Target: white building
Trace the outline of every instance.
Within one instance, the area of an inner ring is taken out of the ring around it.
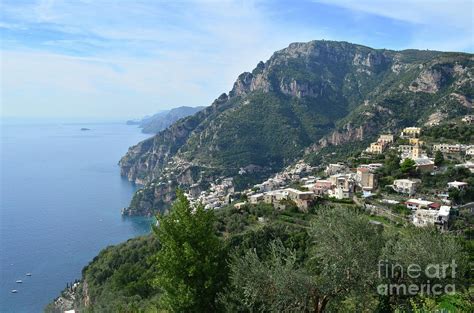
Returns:
[[[256,204],[263,201],[264,199],[264,194],[262,193],[256,193],[258,194],[251,195],[249,198],[249,202],[252,204]]]
[[[396,179],[398,180],[394,180],[392,187],[394,191],[395,191],[399,193],[404,193],[410,195],[416,194],[416,190],[417,186],[422,182],[418,179],[412,179],[414,180],[406,179]]]
[[[433,225],[435,225],[442,228],[446,228],[449,221],[450,212],[451,208],[450,206],[441,206],[439,210],[417,209],[413,216],[413,224],[418,227],[423,227]]]
[[[417,199],[410,199],[405,202],[407,208],[414,210],[421,209],[426,209],[439,210],[440,206],[439,204],[432,201]]]
[[[464,189],[465,188],[468,186],[468,183],[464,182],[454,181],[452,182],[448,182],[448,188]]]
[[[336,187],[331,191],[329,195],[337,199],[346,199],[351,198],[353,194],[350,190],[339,187]]]
[[[448,144],[440,143],[442,144],[437,144],[433,145],[433,151],[440,151],[443,153],[459,153],[466,150],[468,148],[464,145],[460,144]]]

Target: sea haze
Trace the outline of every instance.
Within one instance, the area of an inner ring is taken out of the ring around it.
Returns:
[[[128,204],[135,189],[131,183],[120,177],[118,161],[130,146],[147,137],[135,126],[128,126],[123,123],[63,123],[33,124],[30,120],[29,124],[13,122],[1,123],[0,250],[0,313],[41,312],[46,304],[59,294],[67,283],[80,278],[81,270],[102,248],[150,232],[151,218],[121,218],[120,209]],[[17,289],[18,293],[12,294],[11,289]],[[23,284],[17,284],[15,280],[22,280]],[[25,276],[29,272],[33,273],[31,277]],[[80,128],[91,129],[85,131]]]

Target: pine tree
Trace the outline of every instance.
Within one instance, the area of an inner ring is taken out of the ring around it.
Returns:
[[[205,210],[203,206],[199,205],[193,210],[183,192],[178,190],[176,199],[168,215],[158,215],[159,225],[153,229],[161,244],[161,249],[155,256],[156,265],[158,274],[154,281],[154,285],[163,291],[161,301],[164,308],[172,312],[208,312],[215,311],[216,295],[226,278],[224,258],[222,256],[222,244],[216,233],[214,225],[215,218],[213,210]]]

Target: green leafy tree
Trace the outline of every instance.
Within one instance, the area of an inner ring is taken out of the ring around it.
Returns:
[[[413,174],[415,170],[415,161],[409,158],[407,158],[401,163],[400,168],[401,172],[405,174]]]
[[[161,303],[164,308],[172,312],[210,312],[216,310],[216,294],[221,289],[226,277],[222,245],[220,240],[217,236],[214,226],[215,218],[212,210],[205,210],[203,206],[199,205],[193,210],[183,192],[178,190],[177,197],[168,215],[158,215],[159,226],[153,229],[161,245],[161,250],[155,255],[155,261],[157,272],[154,285],[162,290]]]
[[[313,299],[312,297],[315,286],[311,276],[298,264],[295,252],[285,247],[279,239],[270,243],[267,257],[259,256],[255,249],[248,250],[243,256],[236,251],[231,258],[230,269],[230,289],[221,295],[221,300],[224,304],[227,312],[245,311],[254,312],[314,312]]]
[[[391,234],[383,250],[383,256],[379,265],[379,272],[384,280],[390,284],[408,286],[414,284],[418,286],[429,283],[432,285],[439,284],[444,288],[448,286],[450,291],[454,290],[449,285],[455,286],[456,292],[461,292],[468,283],[467,271],[468,265],[468,256],[460,240],[454,236],[442,233],[434,227],[423,228],[407,227],[404,231]],[[402,292],[395,292],[386,285],[378,291],[388,296],[393,307],[398,307],[402,310],[406,310],[413,305],[413,301],[417,302],[417,298],[409,298]]]
[[[441,151],[436,151],[434,160],[434,164],[437,166],[441,166],[444,162],[444,157]]]
[[[369,289],[375,293],[375,283],[377,279],[377,265],[384,243],[382,235],[382,230],[379,226],[370,224],[367,217],[351,209],[337,208],[329,208],[321,210],[311,226],[310,233],[313,244],[310,266],[315,274],[315,281],[317,282],[319,297],[317,301],[318,312],[323,312],[333,299],[346,296],[350,294],[368,294]]]

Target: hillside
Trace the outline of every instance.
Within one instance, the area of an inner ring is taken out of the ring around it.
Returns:
[[[180,119],[194,114],[204,108],[203,106],[196,107],[182,106],[173,109],[161,111],[151,116],[144,117],[143,119],[137,121],[133,120],[127,121],[127,124],[132,125],[137,125],[141,128],[143,133],[155,134],[165,129],[172,124]]]
[[[309,152],[314,152],[323,147],[371,139],[382,130],[396,131],[405,126],[421,125],[435,118],[445,118],[465,114],[471,110],[474,93],[473,54],[414,50],[395,51],[375,49],[345,42],[312,41],[307,43],[294,43],[282,50],[275,52],[268,61],[259,63],[253,71],[240,74],[231,91],[218,97],[212,104],[196,114],[180,120],[151,138],[132,146],[120,161],[121,173],[130,180],[146,186],[135,195],[130,206],[129,214],[141,214],[164,208],[174,197],[174,190],[178,185],[197,194],[207,188],[211,182],[220,177],[233,177],[237,189],[279,170]]]

